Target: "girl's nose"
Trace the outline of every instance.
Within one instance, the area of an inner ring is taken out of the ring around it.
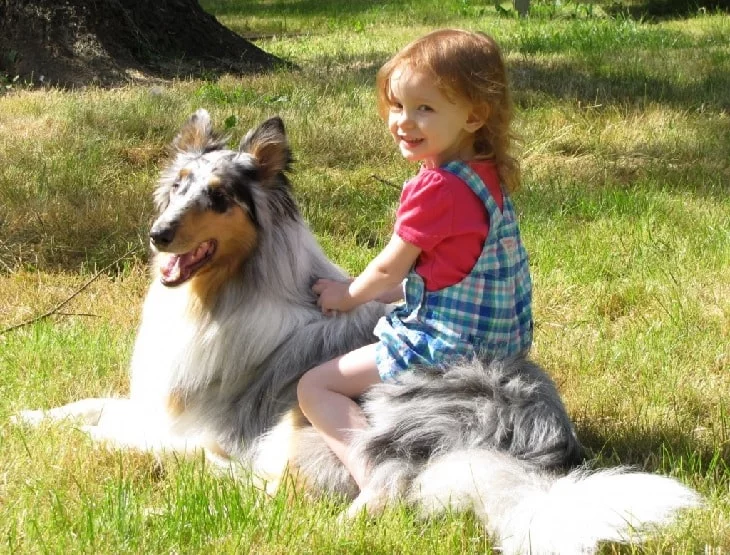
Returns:
[[[400,127],[412,127],[413,121],[411,117],[409,112],[405,110],[401,110],[403,111],[399,114],[398,123]]]

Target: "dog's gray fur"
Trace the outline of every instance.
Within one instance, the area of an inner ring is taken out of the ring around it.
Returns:
[[[227,150],[222,140],[214,135],[208,114],[200,109],[185,125],[172,145],[177,150],[154,195],[160,212],[152,229],[172,231],[185,210],[208,210],[207,180],[192,179],[173,195],[174,181],[182,170],[226,176],[228,199],[245,209],[257,226],[257,245],[234,277],[189,318],[192,301],[184,288],[169,288],[154,279],[148,294],[132,362],[132,391],[130,400],[92,400],[45,412],[29,411],[20,416],[26,421],[84,413],[93,436],[126,448],[167,449],[206,447],[211,437],[229,455],[256,469],[258,459],[274,451],[283,472],[286,462],[310,490],[355,496],[358,490],[345,470],[311,426],[286,424],[286,417],[296,410],[296,382],[303,373],[319,363],[374,341],[372,330],[387,308],[374,302],[337,317],[322,316],[310,287],[318,277],[343,279],[347,276],[324,255],[296,208],[286,174],[291,158],[281,119],[271,119],[246,136],[238,151]],[[449,507],[475,511],[506,552],[591,552],[600,539],[627,540],[633,526],[668,522],[675,510],[697,504],[696,494],[669,478],[619,471],[588,474],[581,470],[559,477],[582,460],[582,448],[553,382],[539,366],[521,355],[506,361],[464,360],[441,373],[426,369],[413,372],[400,383],[375,386],[361,401],[371,426],[357,441],[359,451],[372,464],[372,483],[353,508],[365,505],[372,510],[398,498],[430,513]],[[172,418],[166,415],[161,401],[171,390],[184,399],[184,412]],[[593,522],[575,527],[561,523],[584,518],[589,505],[596,508]],[[282,445],[276,434],[284,427],[289,445]]]

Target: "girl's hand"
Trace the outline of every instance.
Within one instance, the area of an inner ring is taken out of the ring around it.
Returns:
[[[363,272],[354,280],[350,282],[343,282],[326,279],[319,279],[311,289],[318,295],[317,305],[321,307],[324,314],[330,314],[336,311],[349,311],[362,304],[372,300],[378,299],[385,293],[384,298],[390,299],[395,288],[400,285],[419,256],[421,249],[415,245],[407,242],[394,234],[388,244],[367,266]],[[397,296],[402,299],[402,293],[398,291]]]
[[[313,292],[318,295],[317,304],[325,315],[332,315],[336,312],[346,312],[352,310],[356,305],[349,293],[349,286],[351,282],[343,282],[327,279],[319,279],[312,287]]]

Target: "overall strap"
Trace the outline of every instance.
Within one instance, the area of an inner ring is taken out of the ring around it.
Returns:
[[[492,235],[492,230],[498,228],[502,220],[502,214],[495,200],[482,180],[476,172],[464,161],[454,160],[440,167],[445,170],[455,175],[465,182],[474,193],[478,196],[485,206],[489,214],[490,228],[489,234]]]

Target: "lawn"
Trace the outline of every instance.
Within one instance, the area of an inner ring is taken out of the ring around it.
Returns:
[[[608,3],[573,4],[534,0],[531,18],[518,21],[505,5],[463,0],[380,2],[203,0],[203,6],[231,28],[299,67],[256,76],[189,79],[111,89],[31,90],[16,82],[0,94],[0,331],[36,319],[0,335],[0,551],[9,553],[84,552],[119,553],[258,552],[424,553],[491,552],[489,539],[470,515],[450,515],[423,523],[406,507],[391,507],[383,518],[341,526],[336,519],[342,499],[311,500],[290,490],[270,499],[249,484],[210,475],[202,460],[178,460],[98,448],[70,424],[29,429],[8,424],[11,415],[25,407],[49,407],[84,397],[127,394],[126,373],[146,282],[147,230],[153,216],[151,193],[167,146],[182,122],[201,106],[236,140],[266,117],[279,113],[285,121],[296,159],[293,181],[302,212],[330,256],[353,274],[361,270],[389,237],[400,184],[417,169],[400,158],[376,113],[373,87],[376,68],[408,41],[437,27],[454,26],[489,32],[504,48],[513,86],[524,183],[514,199],[533,270],[536,334],[533,355],[555,379],[581,437],[600,467],[624,464],[673,476],[702,492],[707,508],[687,514],[640,549],[605,545],[605,553],[730,553],[730,16],[709,10],[681,18],[635,19],[610,11]]]

